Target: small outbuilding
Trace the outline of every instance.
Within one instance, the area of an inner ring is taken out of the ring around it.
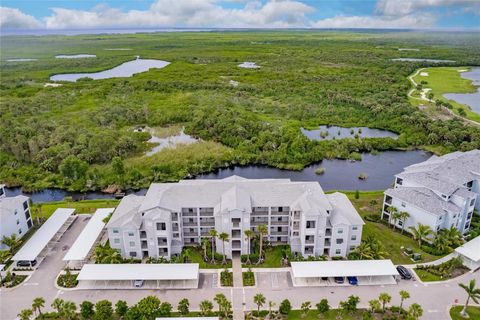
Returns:
[[[78,275],[79,288],[86,289],[183,289],[194,289],[198,288],[199,278],[199,263],[191,263],[189,264],[85,264]]]
[[[292,281],[294,286],[326,286],[349,285],[349,281],[345,277],[356,277],[356,285],[378,285],[397,284],[396,278],[399,274],[391,260],[341,260],[337,261],[323,261],[291,262],[291,271]]]
[[[456,255],[461,258],[465,266],[472,270],[476,270],[480,268],[480,235],[470,241],[455,249]]]

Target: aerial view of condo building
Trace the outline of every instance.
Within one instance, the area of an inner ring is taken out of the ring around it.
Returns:
[[[0,320],[319,320],[480,320],[480,0],[152,0],[130,1],[106,0],[1,0],[0,5]]]

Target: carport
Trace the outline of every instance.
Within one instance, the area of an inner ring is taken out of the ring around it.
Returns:
[[[480,235],[470,241],[455,249],[456,255],[461,258],[465,266],[472,270],[476,270],[476,269],[480,268]]]
[[[113,208],[104,208],[100,209],[97,209],[70,249],[64,257],[62,261],[66,261],[69,267],[73,269],[80,269],[90,255],[93,246],[100,236],[105,225],[104,219],[115,210]]]
[[[12,260],[16,263],[20,261],[30,261],[30,267],[32,267],[32,261],[37,260],[36,268],[49,250],[49,243],[58,241],[74,220],[75,220],[76,216],[72,216],[75,210],[70,208],[58,208],[50,217],[21,248],[14,256]]]
[[[347,280],[342,284],[335,284],[333,277],[357,277],[358,281],[358,285],[378,285],[397,284],[395,277],[399,275],[391,260],[350,260],[348,261],[323,261],[301,262],[291,262],[291,270],[292,282],[294,286],[328,286],[349,285]],[[327,278],[326,280],[321,278]]]
[[[139,288],[146,289],[193,289],[198,288],[199,278],[199,266],[196,262],[189,264],[85,264],[78,275],[77,279],[79,283],[78,287],[82,289],[135,289]],[[135,287],[133,283],[139,280],[144,282],[141,286]]]

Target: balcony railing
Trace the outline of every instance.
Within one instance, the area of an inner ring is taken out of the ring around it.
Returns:
[[[197,216],[197,212],[182,212],[182,216],[184,217],[188,217]]]
[[[289,214],[289,212],[287,211],[271,211],[271,215],[276,216],[288,216]]]
[[[251,225],[257,226],[260,225],[264,224],[267,225],[268,223],[268,219],[267,221],[261,220],[253,220],[252,222],[251,220]]]
[[[288,231],[272,231],[271,230],[270,235],[288,235]]]
[[[314,239],[308,239],[310,240],[305,240],[305,243],[308,244],[314,244]]]
[[[330,237],[332,235],[332,231],[330,229],[326,229],[325,235],[326,237]]]
[[[272,220],[271,223],[271,225],[288,225],[289,223],[289,221],[287,220],[279,220],[281,221],[277,220],[278,221]]]
[[[186,237],[188,237],[191,236],[189,237],[195,236],[193,237],[198,237],[198,232],[185,232],[182,234]]]
[[[199,224],[196,222],[183,222],[183,226],[196,226]]]

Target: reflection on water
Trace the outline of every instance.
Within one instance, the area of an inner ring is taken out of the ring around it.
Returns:
[[[480,114],[480,88],[477,88],[477,91],[474,93],[452,93],[444,94],[444,97],[450,100],[453,100],[461,104],[468,105],[471,109],[473,111]],[[467,79],[472,80],[472,84],[475,86],[480,86],[480,68],[473,68],[467,72],[461,72],[461,77]]]

